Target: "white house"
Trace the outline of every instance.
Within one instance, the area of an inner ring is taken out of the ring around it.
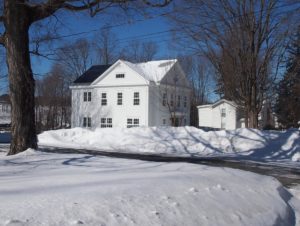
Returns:
[[[189,99],[190,95],[189,83],[178,61],[175,59],[169,60],[153,61],[135,64],[124,60],[119,60],[112,65],[105,65],[93,66],[75,81],[70,88],[72,92],[72,114],[71,123],[72,127],[90,127],[94,128],[99,127],[124,127],[149,126],[180,125],[189,125],[190,105]]]
[[[207,128],[222,129],[235,129],[239,127],[237,120],[237,105],[233,102],[223,99],[222,99],[212,104],[197,106],[198,110],[198,113],[199,127]]]
[[[231,101],[224,99],[222,99],[212,104],[204,105],[197,106],[198,110],[199,127],[205,128],[220,129],[224,129],[229,130],[239,128],[245,128],[245,121],[243,117],[242,113],[238,107],[238,105]],[[261,111],[258,116],[259,126],[260,130],[268,127],[271,128],[277,128],[278,126],[276,123],[274,113],[272,113],[270,104],[266,100],[262,107]]]

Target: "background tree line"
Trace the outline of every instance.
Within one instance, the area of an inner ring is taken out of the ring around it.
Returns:
[[[218,0],[214,1],[204,0],[180,0],[175,6],[175,13],[169,16],[174,28],[174,35],[180,46],[196,55],[204,56],[213,68],[216,85],[216,92],[220,97],[236,102],[242,111],[246,126],[252,128],[258,128],[259,113],[266,102],[272,102],[273,110],[280,114],[279,121],[283,127],[295,126],[299,119],[299,80],[295,74],[299,73],[299,41],[291,46],[293,34],[300,22],[300,10],[299,1],[261,0]],[[280,93],[278,93],[277,85],[280,79],[280,75],[285,70],[286,58],[288,58],[287,72],[279,86]],[[277,108],[275,96],[279,98]],[[179,10],[184,7],[189,10]],[[286,95],[285,100],[281,95]]]

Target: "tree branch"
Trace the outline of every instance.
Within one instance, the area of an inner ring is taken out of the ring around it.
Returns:
[[[4,34],[0,34],[0,45],[5,46],[5,32]]]
[[[81,5],[74,5],[69,2],[79,2],[81,1],[55,0],[48,0],[46,3],[42,4],[33,5],[29,3],[27,5],[31,10],[32,11],[31,15],[32,17],[31,22],[34,22],[45,18],[50,16],[60,9],[65,9],[71,11],[81,11],[89,9],[91,10],[91,15],[93,16],[98,12],[108,7],[107,5],[101,8],[100,5],[102,3],[112,4],[113,3],[124,3],[128,1],[129,0],[96,0],[88,1]],[[95,7],[97,12],[92,11],[93,7]]]
[[[152,7],[162,7],[166,6],[174,0],[164,0],[160,3],[152,3],[151,1],[147,0],[143,0],[144,4],[145,4]]]
[[[73,1],[67,0],[49,0],[45,3],[41,4],[35,4],[25,3],[30,9],[32,11],[31,16],[31,22],[34,22],[43,19],[52,15],[59,9],[65,9],[71,11],[77,11],[90,10],[90,15],[95,16],[99,12],[105,9],[110,7],[114,4],[124,4],[132,1],[128,0],[89,0],[83,1],[71,0]],[[142,0],[144,4],[153,7],[163,7],[169,4],[172,0],[164,0],[160,3],[152,3],[151,0]],[[75,5],[70,3],[73,2],[84,2],[80,5]]]

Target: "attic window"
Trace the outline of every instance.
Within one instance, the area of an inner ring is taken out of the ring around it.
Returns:
[[[119,73],[121,74],[116,74],[116,78],[124,78],[125,76],[125,74],[123,74]]]

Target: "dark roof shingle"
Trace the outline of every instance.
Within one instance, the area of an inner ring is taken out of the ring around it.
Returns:
[[[74,81],[74,84],[89,84],[93,82],[94,81],[106,71],[111,65],[95,65],[90,68]]]

